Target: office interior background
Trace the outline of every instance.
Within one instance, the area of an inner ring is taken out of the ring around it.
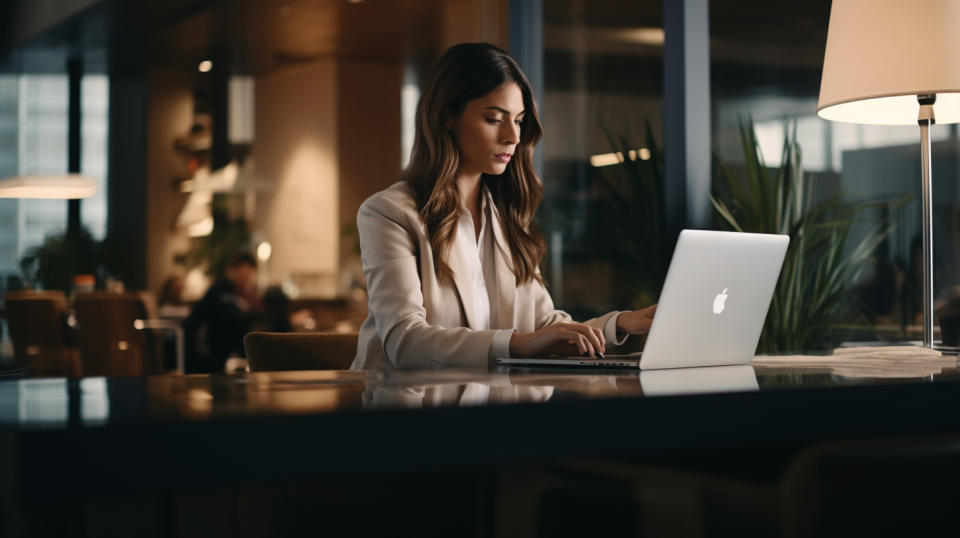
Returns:
[[[450,44],[485,40],[513,52],[533,82],[545,131],[536,159],[546,193],[538,220],[550,248],[541,264],[556,304],[582,319],[613,308],[634,308],[654,302],[676,232],[683,227],[728,228],[704,194],[726,197],[720,169],[742,178],[752,171],[742,134],[752,128],[765,166],[774,177],[783,165],[784,145],[795,137],[811,205],[840,196],[849,204],[869,204],[858,212],[845,247],[848,254],[877,225],[889,226],[888,234],[855,274],[832,340],[915,340],[919,338],[920,155],[916,128],[854,125],[819,120],[816,109],[830,7],[830,1],[774,2],[721,0],[674,3],[706,11],[707,28],[695,26],[660,0],[192,0],[127,2],[104,0],[23,1],[6,2],[0,15],[0,177],[68,172],[69,100],[80,102],[80,173],[98,179],[98,194],[80,202],[80,223],[105,249],[96,269],[97,285],[149,290],[159,296],[172,276],[184,279],[181,301],[197,300],[206,287],[218,244],[258,254],[261,287],[278,286],[293,300],[338,301],[361,314],[366,307],[354,225],[357,208],[366,197],[396,181],[410,153],[415,105],[429,67]],[[953,314],[960,281],[960,193],[957,189],[958,132],[953,125],[933,127],[936,317]],[[39,284],[23,273],[20,262],[49,237],[65,233],[68,201],[0,198],[0,292]],[[704,42],[705,56],[677,45]],[[4,356],[13,351],[4,332]]]

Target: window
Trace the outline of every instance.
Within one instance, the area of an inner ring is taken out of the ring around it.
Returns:
[[[0,80],[0,177],[37,174],[63,174],[67,172],[67,153],[68,81],[66,75],[1,75]],[[106,229],[106,204],[108,81],[105,75],[87,75],[82,80],[81,173],[98,179],[98,194],[82,202],[81,219],[96,239],[103,239]],[[41,243],[46,236],[65,231],[68,204],[62,200],[18,199],[0,199],[0,275],[19,275],[19,260],[26,250]]]
[[[753,1],[714,0],[710,3],[711,49],[711,88],[714,146],[719,158],[735,169],[744,163],[738,124],[752,120],[767,168],[779,168],[785,135],[795,126],[805,174],[809,179],[814,202],[839,194],[852,203],[889,202],[889,207],[878,207],[862,212],[862,223],[853,227],[847,246],[848,254],[866,235],[871,227],[890,218],[895,227],[853,281],[853,294],[845,300],[846,316],[835,325],[835,340],[916,340],[921,338],[920,215],[920,139],[917,127],[864,126],[825,121],[815,116],[831,4],[827,1],[792,3],[789,8],[772,11]],[[960,200],[956,186],[957,128],[950,126],[933,126],[934,233],[936,318],[955,310],[960,313],[954,299],[960,289],[960,263],[954,246],[960,239]],[[901,207],[894,203],[912,195]]]
[[[637,216],[621,214],[605,184],[623,185],[637,166],[655,156],[651,152],[661,145],[663,58],[662,6],[660,1],[614,2],[544,1],[544,93],[540,96],[544,136],[540,146],[545,194],[539,219],[549,247],[549,258],[541,263],[555,303],[580,320],[608,311],[613,306],[624,309],[645,306],[653,301],[660,288],[637,281],[636,254],[646,248],[643,236],[627,243],[617,234],[625,228],[617,219]],[[646,130],[649,125],[655,139],[649,141]]]

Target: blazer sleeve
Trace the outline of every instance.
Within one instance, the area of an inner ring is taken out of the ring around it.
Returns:
[[[571,316],[564,311],[556,309],[549,293],[540,282],[534,281],[531,285],[535,287],[534,294],[536,298],[536,322],[535,326],[537,330],[558,323],[572,321]],[[616,322],[621,312],[616,310],[595,318],[585,321],[584,324],[600,329],[604,334],[604,339],[608,344],[621,345],[626,341],[628,335],[618,335],[616,329]]]
[[[396,201],[381,193],[368,199],[361,205],[357,218],[363,270],[367,281],[369,305],[384,352],[391,363],[398,368],[431,368],[439,366],[486,366],[492,343],[498,330],[474,330],[464,327],[447,328],[431,325],[427,322],[418,267],[416,238],[418,232],[410,228],[407,214]]]

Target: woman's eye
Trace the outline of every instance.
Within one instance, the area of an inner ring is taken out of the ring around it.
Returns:
[[[487,122],[491,124],[500,124],[501,122],[501,120],[494,118],[487,118]]]

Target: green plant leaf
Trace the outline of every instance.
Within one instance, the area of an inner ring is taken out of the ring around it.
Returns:
[[[879,246],[896,228],[896,220],[878,223],[870,214],[880,208],[890,208],[889,214],[897,214],[909,200],[909,196],[896,201],[848,202],[839,194],[814,204],[811,185],[801,167],[802,152],[797,141],[795,121],[786,128],[780,167],[771,173],[764,163],[751,119],[740,123],[740,135],[744,160],[743,176],[739,177],[715,154],[715,178],[711,204],[722,222],[734,231],[788,234],[791,239],[758,346],[759,352],[770,353],[824,349],[835,343],[838,332],[852,325],[843,323],[852,308],[860,308],[859,315],[865,316],[862,302],[856,301],[852,294],[854,283]],[[856,244],[851,244],[852,227],[865,223],[871,224],[858,238]]]

